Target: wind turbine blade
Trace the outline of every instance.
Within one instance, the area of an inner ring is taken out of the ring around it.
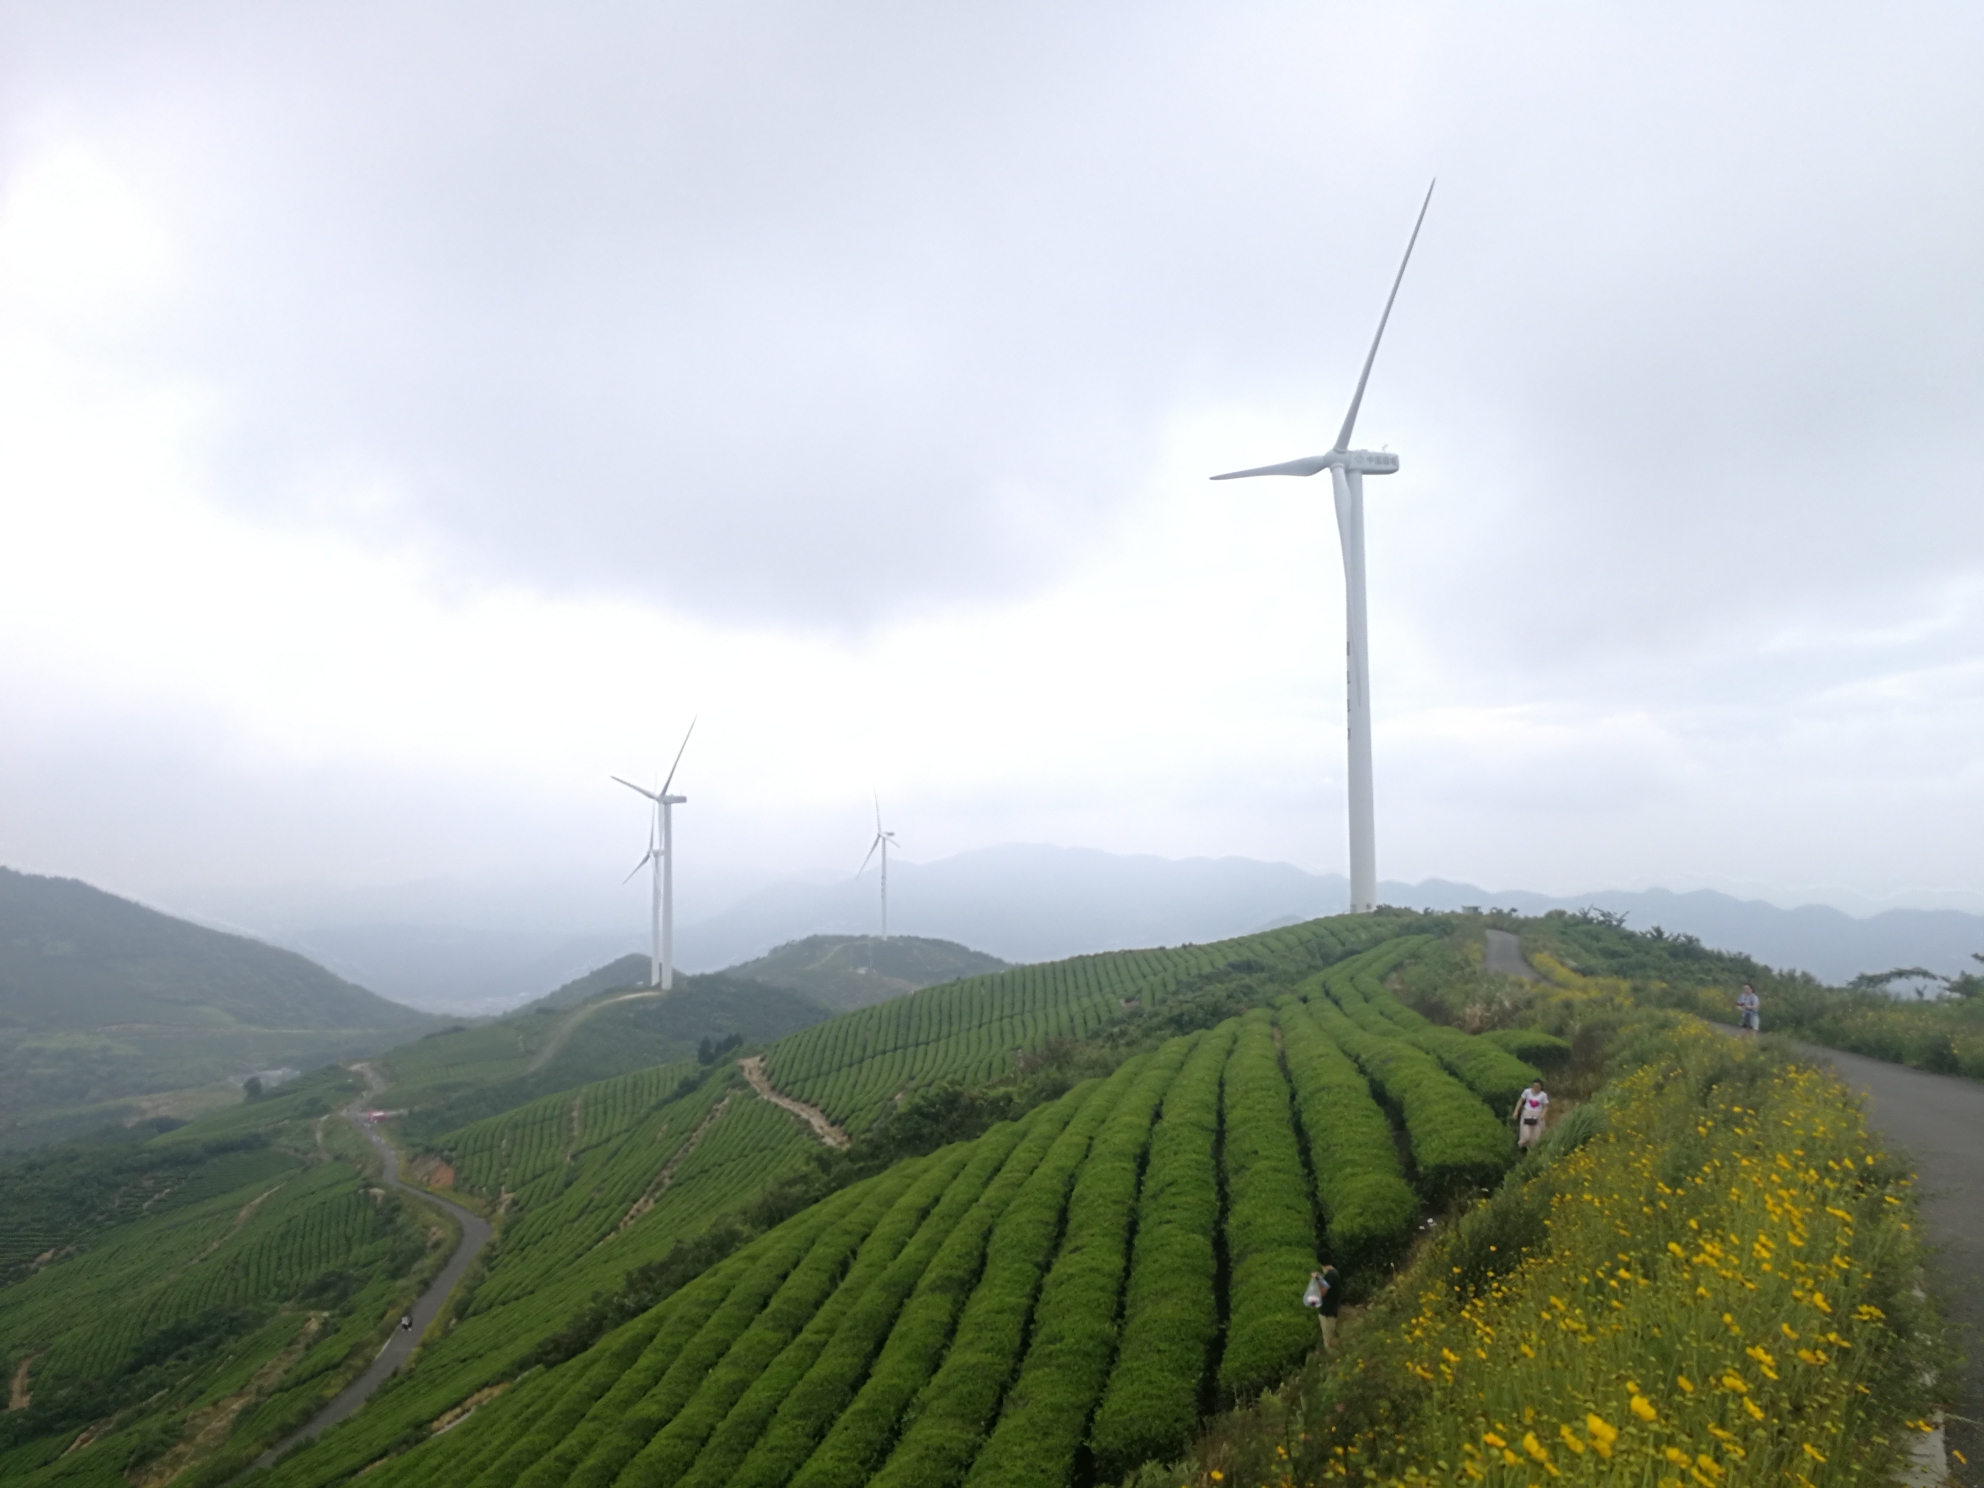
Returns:
[[[1269,475],[1312,476],[1330,465],[1330,456],[1305,457],[1305,458],[1273,465],[1215,475],[1209,478],[1216,481]]]
[[[685,734],[684,738],[673,763],[659,794],[666,795],[681,761],[682,756],[696,723],[696,718],[692,718],[692,722]]]
[[[880,832],[872,842],[869,850],[857,872],[857,877],[864,872],[875,853],[882,843],[882,837]]]
[[[1437,183],[1436,178],[1429,188],[1414,227],[1357,384],[1355,392],[1335,447],[1338,452],[1348,450],[1367,382],[1394,302],[1433,193],[1433,188]]]
[[[652,801],[658,801],[659,797],[654,793],[629,781],[613,775],[611,779],[626,786]]]
[[[882,819],[879,806],[879,795],[877,789],[874,794],[876,823],[877,827],[878,836],[882,834]]]
[[[637,863],[623,881],[623,885],[633,879],[655,856],[653,848]]]

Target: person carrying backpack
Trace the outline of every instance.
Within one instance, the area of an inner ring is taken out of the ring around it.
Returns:
[[[1334,1352],[1336,1346],[1340,1284],[1340,1276],[1335,1267],[1326,1265],[1322,1269],[1313,1272],[1303,1298],[1303,1304],[1317,1311],[1323,1346],[1326,1351]]]
[[[1542,1136],[1549,1098],[1540,1079],[1536,1079],[1519,1097],[1512,1115],[1517,1123],[1518,1149],[1526,1150]]]
[[[1736,1002],[1739,1013],[1739,1023],[1742,1030],[1754,1035],[1760,1031],[1760,1001],[1753,987],[1746,983],[1742,987]]]

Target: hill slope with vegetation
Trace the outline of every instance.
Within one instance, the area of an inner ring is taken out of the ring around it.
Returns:
[[[950,941],[913,936],[878,937],[845,935],[814,935],[778,946],[764,956],[727,968],[726,975],[761,982],[805,995],[837,1011],[850,1011],[941,983],[1006,970],[1008,962]]]
[[[1573,1112],[1552,1158],[1518,1161],[1507,1113],[1514,1091],[1545,1069],[1563,1108],[1605,1086],[1606,1073],[1659,1065],[1667,1027],[1643,1000],[1711,994],[1710,977],[1681,986],[1689,958],[1605,924],[1507,923],[1596,972],[1596,947],[1651,957],[1631,979],[1582,974],[1536,945],[1556,979],[1520,983],[1482,970],[1479,918],[1387,913],[1318,921],[1222,944],[1078,958],[937,985],[705,1063],[692,1057],[529,1096],[518,1072],[595,1024],[656,1003],[593,1001],[414,1042],[374,1062],[415,1175],[495,1217],[499,1234],[414,1357],[359,1413],[250,1481],[279,1485],[752,1483],[1036,1484],[1190,1480],[1209,1419],[1239,1454],[1270,1441],[1250,1402],[1306,1368],[1317,1336],[1300,1288],[1319,1258],[1339,1265],[1349,1296],[1395,1317],[1397,1267],[1421,1290],[1433,1261],[1503,1277],[1500,1248],[1536,1246],[1532,1230],[1470,1228],[1569,1159],[1594,1119]],[[103,1316],[108,1278],[131,1277],[148,1233],[183,1275],[200,1274],[213,1231],[170,1240],[170,1225],[227,1213],[250,1230],[263,1210],[360,1185],[366,1153],[329,1107],[358,1085],[289,1091],[90,1162],[79,1148],[0,1176],[0,1192],[41,1216],[0,1297],[0,1363],[27,1371],[36,1403],[7,1416],[10,1482],[226,1483],[361,1366],[445,1227],[401,1204],[427,1249],[375,1237],[348,1278],[319,1281],[260,1265],[257,1291],[175,1334],[176,1300],[139,1334]],[[1888,1440],[1923,1371],[1905,1308],[1891,1325],[1858,1313],[1837,1327],[1874,1397],[1849,1424]],[[1749,1148],[1696,1158],[1677,1110],[1708,1107],[1716,1082],[1666,1082],[1667,1106],[1592,1107],[1671,1190],[1703,1161],[1756,1162]],[[1909,1198],[1883,1176],[1879,1193],[1837,1202],[1869,1240],[1866,1251],[1826,1229],[1829,1252],[1882,1277],[1911,1263],[1876,1219]],[[1565,1224],[1555,1260],[1610,1296],[1609,1228]],[[1599,1400],[1578,1441],[1677,1451]],[[1659,1351],[1637,1332],[1618,1344],[1654,1406]],[[1844,1101],[1820,1091],[1786,1120],[1837,1107],[1839,1150],[1864,1166]],[[103,1382],[128,1381],[78,1430],[76,1412]],[[1687,1217],[1734,1226],[1705,1191]],[[1489,1424],[1523,1462],[1540,1463],[1520,1437]],[[1631,1276],[1655,1274],[1622,1235]],[[1462,1397],[1433,1396],[1442,1422]],[[483,1097],[502,1108],[457,1121]]]
[[[75,881],[0,870],[0,1146],[32,1145],[144,1114],[136,1098],[199,1087],[279,1067],[304,1069],[381,1050],[438,1025],[439,1020],[375,996],[289,951],[173,918]]]

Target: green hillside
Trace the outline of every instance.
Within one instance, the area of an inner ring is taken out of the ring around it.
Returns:
[[[327,1392],[376,1351],[395,1318],[452,1250],[454,1232],[417,1207],[368,1186],[359,1137],[329,1113],[363,1087],[343,1069],[332,1069],[162,1137],[50,1149],[0,1172],[0,1357],[6,1360],[14,1408],[0,1415],[0,1481],[161,1482],[232,1432],[270,1440],[309,1418]]]
[[[705,1040],[761,1046],[827,1019],[830,1010],[794,992],[720,974],[679,977],[671,992],[657,996],[639,985],[648,972],[645,958],[625,958],[513,1013],[481,1025],[449,1027],[392,1051],[376,1063],[394,1088],[393,1106],[409,1113],[399,1130],[421,1140],[577,1085],[674,1061],[694,1059]],[[617,981],[617,968],[639,959],[639,982]],[[574,988],[606,985],[579,998],[568,995]]]
[[[1335,1257],[1356,1290],[1371,1290],[1406,1244],[1423,1206],[1464,1182],[1492,1182],[1514,1157],[1510,1129],[1488,1106],[1510,1078],[1510,1056],[1457,1032],[1441,1056],[1422,1051],[1408,1009],[1391,1007],[1375,980],[1429,941],[1404,936],[1304,980],[1268,1005],[1165,1040],[975,1139],[886,1167],[773,1226],[638,1316],[368,1479],[393,1482],[835,1485],[1056,1484],[1093,1472],[1106,1478],[1185,1448],[1207,1403],[1245,1398],[1278,1380],[1312,1348],[1316,1326],[1298,1299],[1319,1254]],[[886,1025],[913,1037],[874,1063],[885,1084],[909,1060],[975,1075],[1009,1017],[1039,1017],[1056,1005],[1079,1026],[1132,986],[1163,1003],[1169,988],[1105,957],[1061,964],[1060,999],[1016,972],[975,1030],[918,1042],[913,1034],[946,1027],[940,1010],[897,1003]],[[783,1042],[770,1068],[799,1070],[808,1055],[857,1120],[868,1084],[833,1080],[835,1043],[813,1032]],[[516,1121],[478,1136],[480,1152],[553,1152],[555,1111],[542,1112],[532,1139]],[[1291,933],[1230,962],[1256,995],[1275,977],[1263,949],[1292,959],[1305,949]],[[281,1471],[281,1482],[320,1482],[330,1454],[321,1448]],[[1387,1110],[1401,1116],[1408,1144],[1402,1158]],[[484,1165],[479,1185],[512,1182]]]
[[[529,1010],[571,1008],[608,993],[646,988],[650,984],[651,964],[649,956],[637,953],[620,957],[564,984],[550,993],[526,1005]]]
[[[1515,1156],[1506,1107],[1537,1061],[1565,1061],[1560,1096],[1588,1092],[1601,1075],[1596,1052],[1634,1017],[1625,983],[1562,974],[1523,984],[1481,973],[1479,920],[1389,912],[1302,924],[1217,945],[1098,955],[959,980],[802,1028],[710,1064],[686,1057],[544,1092],[529,1088],[628,1052],[669,998],[616,1001],[617,992],[413,1041],[373,1061],[416,1175],[495,1216],[499,1231],[413,1359],[354,1416],[249,1481],[261,1484],[714,1484],[1091,1485],[1187,1451],[1208,1415],[1281,1382],[1311,1354],[1317,1335],[1300,1287],[1319,1257],[1341,1267],[1350,1297],[1379,1299],[1429,1213],[1446,1220],[1501,1183]],[[366,1188],[369,1154],[334,1109],[361,1087],[331,1071],[149,1141],[62,1150],[0,1174],[0,1204],[32,1219],[1,1259],[0,1362],[32,1397],[0,1421],[0,1479],[33,1483],[228,1483],[362,1367],[441,1246],[443,1225]],[[1529,923],[1539,941],[1598,960],[1643,940],[1604,926]],[[1633,995],[1674,996],[1691,963],[1659,950],[1669,980],[1633,981]],[[780,990],[714,977],[690,981],[729,998]],[[557,1072],[594,1028],[603,1046]]]
[[[815,935],[781,945],[763,957],[728,968],[726,975],[761,982],[802,994],[837,1011],[850,1011],[941,983],[1006,970],[1008,963],[953,942],[912,936],[880,937],[839,935]]]
[[[0,1147],[33,1145],[147,1114],[141,1098],[227,1081],[272,1068],[311,1069],[328,1062],[376,1052],[435,1026],[440,1021],[355,987],[295,953],[178,920],[72,880],[35,876],[0,868]]]

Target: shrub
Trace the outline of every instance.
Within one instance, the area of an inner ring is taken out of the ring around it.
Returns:
[[[1547,1033],[1526,1029],[1502,1029],[1475,1035],[1483,1042],[1492,1044],[1516,1058],[1543,1069],[1551,1068],[1569,1061],[1572,1051],[1569,1041]]]
[[[1226,1398],[1246,1397],[1279,1380],[1316,1340],[1315,1324],[1300,1298],[1317,1256],[1314,1217],[1291,1116],[1290,1095],[1277,1058],[1269,1012],[1262,1008],[1245,1016],[1224,1074],[1222,1098],[1225,1117],[1224,1167],[1228,1190],[1229,1320],[1217,1380]]]
[[[1513,1133],[1432,1057],[1398,1036],[1378,1036],[1360,1027],[1323,997],[1311,994],[1308,1005],[1319,1026],[1342,1049],[1351,1056],[1404,1121],[1420,1186],[1429,1200],[1437,1205],[1460,1193],[1492,1184],[1513,1158]]]
[[[1042,1280],[1059,1242],[1070,1189],[1099,1129],[1135,1083],[1147,1061],[1141,1058],[1125,1064],[1086,1101],[999,1220],[987,1249],[984,1270],[965,1307],[947,1355],[921,1396],[896,1448],[871,1481],[878,1488],[944,1488],[962,1478],[977,1453],[1004,1390],[1018,1364]]]
[[[1420,1200],[1405,1180],[1391,1126],[1354,1063],[1324,1035],[1307,1008],[1294,997],[1278,1003],[1276,1017],[1283,1034],[1283,1050],[1309,1150],[1331,1260],[1346,1274],[1346,1284],[1359,1292],[1371,1283],[1367,1273],[1394,1260],[1409,1238]]]
[[[1217,1324],[1215,1236],[1220,1216],[1214,1165],[1221,1073],[1237,1029],[1229,1022],[1207,1033],[1193,1049],[1165,1098],[1141,1191],[1120,1351],[1090,1434],[1099,1478],[1114,1479],[1149,1459],[1176,1456],[1197,1425],[1200,1393]]]
[[[998,1127],[959,1153],[969,1160],[877,1283],[854,1304],[803,1377],[783,1396],[771,1421],[752,1446],[731,1481],[733,1488],[774,1488],[787,1482],[812,1453],[823,1435],[852,1400],[917,1284],[961,1225],[970,1230],[975,1217],[1000,1202],[995,1184],[1008,1166],[1029,1170],[1046,1146],[1033,1140],[1039,1128],[1053,1119],[1048,1114],[1035,1121]],[[1016,1152],[1023,1136],[1027,1137],[1026,1149]],[[1017,1177],[1004,1191],[1017,1186]]]
[[[851,1196],[860,1200],[851,1207],[842,1205],[843,1218],[815,1234],[801,1259],[763,1308],[698,1383],[694,1393],[624,1470],[620,1482],[632,1488],[654,1488],[679,1481],[696,1462],[710,1436],[721,1425],[747,1389],[768,1370],[819,1311],[842,1278],[859,1247],[921,1170],[922,1162],[912,1161],[860,1186]],[[521,1481],[517,1488],[559,1488],[565,1474],[547,1459],[541,1482]]]
[[[1106,1384],[1117,1341],[1116,1305],[1121,1293],[1141,1165],[1160,1103],[1192,1047],[1193,1039],[1180,1038],[1163,1045],[1145,1064],[1133,1086],[1099,1132],[1078,1175],[1069,1204],[1065,1239],[1041,1290],[1030,1347],[999,1420],[966,1481],[970,1488],[1030,1488],[1069,1479],[1084,1429]]]
[[[887,1450],[905,1408],[938,1367],[950,1345],[958,1316],[984,1265],[990,1232],[1097,1086],[1091,1082],[1036,1113],[1021,1144],[930,1263],[897,1320],[861,1389],[841,1412],[814,1453],[791,1479],[794,1488],[858,1488],[872,1477],[878,1458]]]

